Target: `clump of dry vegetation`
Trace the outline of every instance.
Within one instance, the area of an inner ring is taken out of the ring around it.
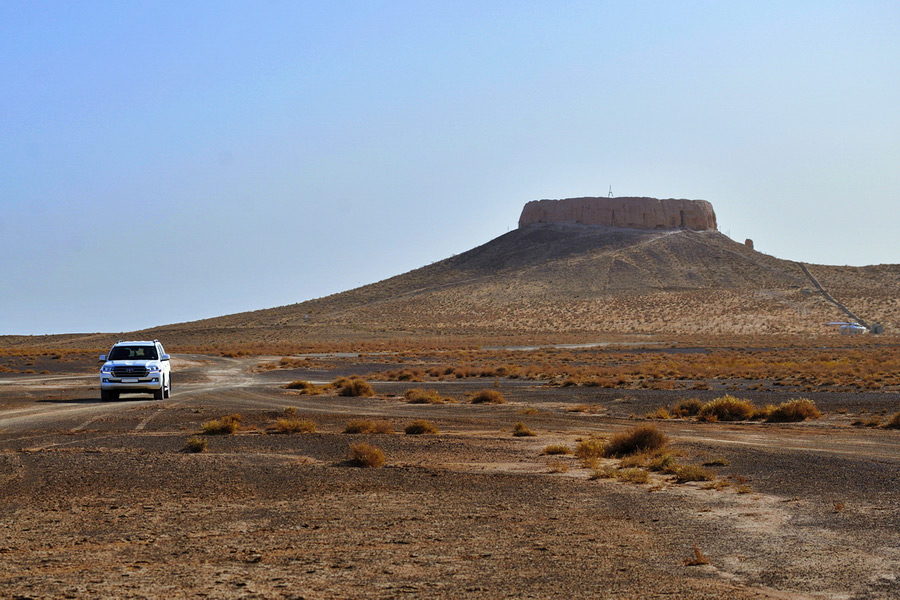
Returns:
[[[612,457],[622,457],[641,452],[652,452],[661,449],[668,441],[667,436],[652,425],[644,425],[616,435],[611,438],[605,448],[605,455]]]
[[[352,397],[370,397],[375,395],[374,390],[370,384],[364,380],[359,378],[347,378],[343,377],[336,380],[332,385],[338,389],[339,396]]]
[[[216,419],[205,422],[201,425],[201,434],[206,435],[219,435],[234,434],[239,430],[243,417],[239,414],[234,414],[225,416],[219,419]]]
[[[696,416],[700,411],[703,405],[703,404],[698,398],[691,398],[680,401],[672,407],[672,414],[676,417],[685,417]]]
[[[185,452],[194,453],[200,453],[205,451],[207,447],[207,440],[198,436],[193,436],[188,440],[184,449]]]
[[[589,438],[579,441],[575,450],[575,456],[582,461],[583,466],[590,468],[594,467],[598,461],[604,454],[604,441],[597,438]]]
[[[429,434],[435,434],[439,432],[438,428],[432,423],[426,420],[415,420],[407,425],[404,429],[404,433],[412,435]]]
[[[285,434],[300,433],[314,433],[317,427],[314,421],[308,419],[286,418],[277,419],[274,427],[276,432]]]
[[[568,455],[572,454],[572,450],[566,445],[562,444],[551,444],[544,447],[542,454],[549,455]]]
[[[521,437],[536,436],[537,434],[532,430],[523,422],[516,422],[513,428],[513,436],[517,437]]]
[[[756,412],[756,410],[752,403],[746,400],[742,400],[730,395],[726,395],[708,402],[702,406],[698,413],[698,419],[706,421],[734,421],[747,420],[753,417]]]
[[[896,412],[884,426],[887,428],[896,429],[900,429],[900,412]]]
[[[808,419],[820,419],[821,413],[815,405],[813,401],[804,398],[793,399],[780,405],[772,410],[765,419],[770,422],[799,422]]]
[[[616,477],[619,479],[626,482],[638,484],[643,484],[649,482],[649,475],[647,471],[639,468],[626,468],[617,470]]]
[[[474,404],[488,403],[493,404],[505,404],[505,399],[503,395],[499,390],[493,389],[483,389],[471,395],[470,402]]]
[[[711,481],[715,478],[714,474],[699,466],[695,465],[682,465],[674,468],[673,473],[676,479],[676,483],[682,483],[696,481]]]
[[[709,564],[710,562],[709,558],[705,556],[696,544],[694,544],[692,556],[684,559],[683,564],[686,566],[697,566]]]
[[[561,460],[557,459],[553,460],[547,461],[548,472],[553,473],[565,473],[569,471],[569,467],[567,463]]]
[[[349,462],[356,466],[363,467],[376,468],[384,466],[386,461],[384,452],[379,448],[370,444],[361,442],[350,445],[350,453]]]
[[[284,389],[297,390],[303,395],[317,395],[322,393],[324,389],[322,386],[318,386],[307,381],[303,380],[296,380],[282,386]]]
[[[353,420],[348,422],[343,433],[354,434],[386,434],[393,433],[393,427],[389,421],[383,420]]]
[[[413,404],[440,404],[445,403],[448,399],[440,395],[438,391],[431,389],[413,388],[406,391],[404,395],[406,402]]]

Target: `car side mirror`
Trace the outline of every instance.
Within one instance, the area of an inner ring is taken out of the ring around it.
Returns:
[[[99,356],[99,361],[102,362],[106,362],[106,355],[104,354]]]
[[[170,359],[170,355],[168,354],[164,354],[161,356],[161,360],[164,361],[169,361]]]

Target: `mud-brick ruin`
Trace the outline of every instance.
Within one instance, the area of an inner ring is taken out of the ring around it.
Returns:
[[[555,200],[543,200],[531,201],[526,204],[519,219],[519,227],[540,223],[570,223],[651,230],[684,228],[698,231],[717,230],[715,213],[711,204],[703,200],[671,199],[660,199],[644,197],[584,197]]]

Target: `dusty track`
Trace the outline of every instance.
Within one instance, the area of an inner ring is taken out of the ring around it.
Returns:
[[[376,598],[413,597],[804,598],[887,598],[900,596],[899,432],[850,428],[849,417],[828,412],[821,422],[795,425],[659,423],[691,463],[717,455],[730,461],[717,475],[745,479],[752,493],[738,494],[736,483],[721,490],[703,490],[699,484],[676,485],[657,475],[648,486],[589,479],[574,459],[563,457],[568,473],[550,473],[540,450],[549,443],[574,443],[579,436],[617,432],[635,424],[628,414],[641,414],[674,397],[664,392],[621,401],[612,390],[591,398],[609,408],[599,416],[565,412],[569,405],[586,401],[583,390],[546,389],[532,383],[500,382],[510,403],[497,406],[405,404],[394,395],[419,384],[374,384],[383,397],[369,399],[295,395],[278,386],[295,377],[329,379],[337,373],[252,373],[246,360],[193,356],[175,362],[175,395],[165,402],[134,395],[112,403],[98,402],[94,377],[21,377],[0,386],[0,597],[145,597]],[[352,436],[340,433],[348,420],[361,417],[389,419],[399,431],[412,418],[428,418],[442,428],[439,436],[372,435]],[[246,429],[237,436],[210,437],[208,452],[188,455],[179,451],[203,421],[234,412],[244,415]],[[349,442],[363,440],[381,446],[389,459],[385,469],[358,469],[344,465]],[[299,435],[262,434],[289,405],[318,424],[320,433]],[[449,383],[441,388],[454,397],[485,386],[483,381]],[[709,566],[683,567],[694,543],[712,559]],[[509,435],[514,422],[525,421],[540,435],[522,440]],[[873,412],[885,403],[884,395],[863,398]]]

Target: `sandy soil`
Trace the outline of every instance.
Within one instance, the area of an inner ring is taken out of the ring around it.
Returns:
[[[61,365],[54,371],[0,378],[0,596],[14,598],[393,598],[406,597],[659,598],[900,598],[900,431],[852,428],[853,412],[897,410],[898,398],[888,394],[810,394],[826,415],[821,421],[792,425],[659,422],[687,464],[723,457],[728,465],[711,468],[729,486],[707,490],[702,483],[678,484],[656,473],[646,485],[590,478],[574,457],[551,459],[540,454],[545,445],[622,431],[637,424],[631,414],[643,414],[684,395],[678,392],[548,388],[534,382],[500,381],[507,405],[410,405],[401,400],[403,390],[423,384],[374,383],[378,397],[301,396],[279,387],[292,379],[332,380],[342,370],[252,372],[256,360],[183,355],[174,361],[174,396],[163,402],[136,395],[103,404],[92,372]],[[437,436],[341,434],[348,419],[386,418],[398,432],[413,418],[429,419],[441,429]],[[209,437],[206,453],[183,453],[186,442],[205,421],[235,412],[244,416],[244,427],[237,435]],[[347,465],[348,446],[360,440],[380,446],[388,458],[384,469],[363,469]],[[319,425],[316,434],[279,435],[270,429],[288,406]],[[486,386],[482,380],[441,383],[441,392],[455,398]],[[514,439],[512,425],[524,420],[539,435]],[[603,405],[598,415],[566,411],[581,402]],[[709,565],[685,566],[695,546],[711,560]]]

